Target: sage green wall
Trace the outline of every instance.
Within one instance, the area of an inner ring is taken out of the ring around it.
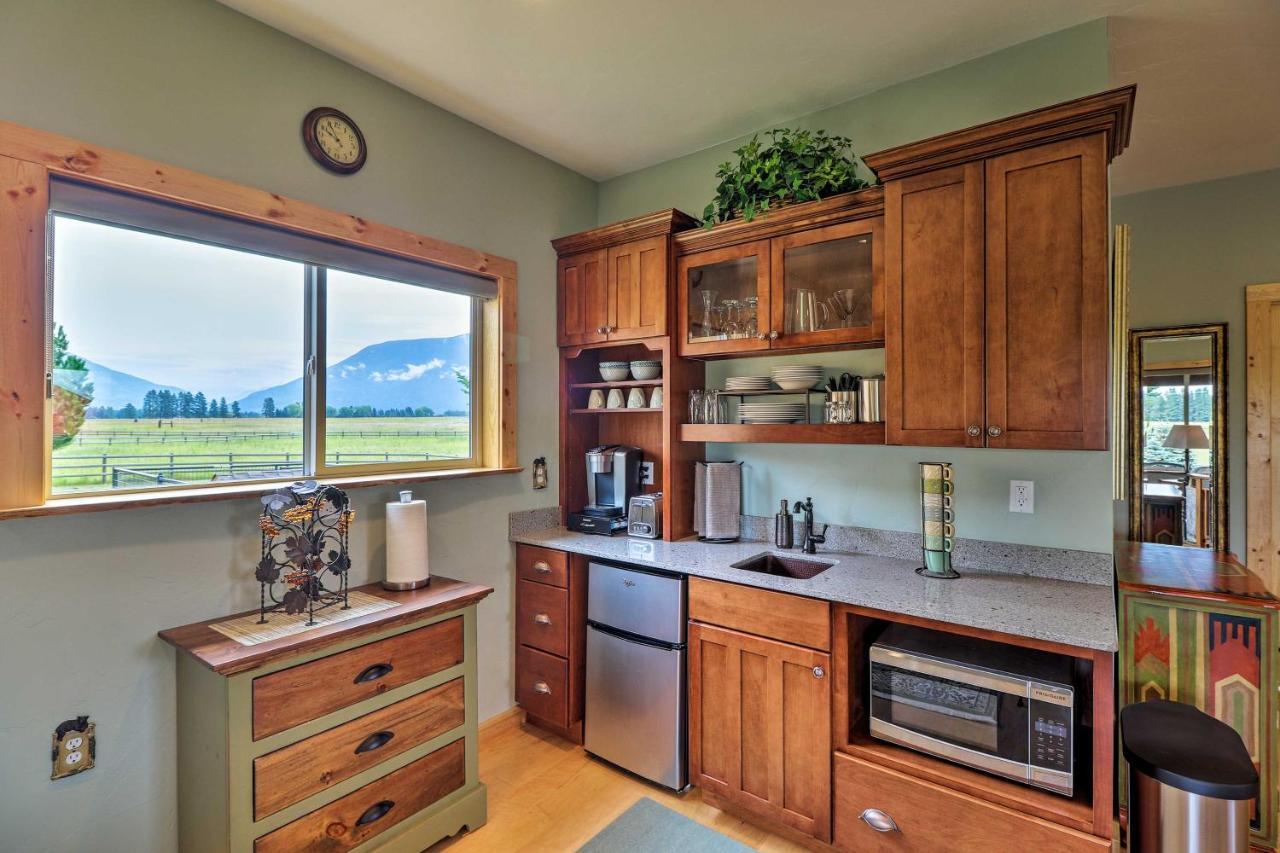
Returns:
[[[0,0],[0,119],[70,135],[511,257],[520,265],[519,459],[556,455],[555,408],[538,403],[557,381],[554,329],[554,257],[549,238],[592,226],[596,211],[595,183],[211,0]],[[174,653],[154,636],[157,630],[255,606],[256,500],[0,522],[0,851],[167,853],[176,850]],[[416,490],[430,501],[432,569],[494,586],[497,592],[479,607],[480,717],[495,714],[512,704],[511,551],[505,536],[508,512],[555,503],[556,486],[534,493],[527,473],[426,486]],[[298,140],[301,116],[318,103],[337,106],[358,119],[370,142],[369,165],[355,177],[332,176],[311,163]],[[83,775],[55,783],[48,779],[50,734],[59,721],[88,712],[98,722],[98,767]],[[354,490],[358,519],[353,531],[354,582],[379,578],[384,547],[382,504],[395,496],[391,489]]]
[[[1243,557],[1246,553],[1245,524],[1246,449],[1245,444],[1245,354],[1244,286],[1251,284],[1280,282],[1280,169],[1118,197],[1113,200],[1113,221],[1131,225],[1130,324],[1133,329],[1216,322],[1228,324],[1228,421],[1230,550]]]
[[[957,476],[957,527],[959,536],[1009,542],[1110,552],[1113,528],[1109,452],[1050,452],[880,447],[825,447],[782,445],[708,445],[712,458],[744,460],[745,508],[751,514],[773,514],[780,499],[812,494],[820,521],[910,531],[919,530],[915,462],[940,459],[954,462]],[[851,137],[857,152],[866,153],[1106,89],[1108,84],[1106,20],[1097,20],[872,93],[860,98],[783,124],[824,129]],[[598,218],[601,224],[672,205],[698,215],[714,191],[716,168],[745,137],[602,183]],[[1032,515],[1008,513],[1008,481],[1015,478],[1035,481],[1036,512]],[[826,354],[799,359],[836,367],[848,358],[867,369],[866,354]],[[711,376],[757,368],[769,360],[747,359],[713,365]]]

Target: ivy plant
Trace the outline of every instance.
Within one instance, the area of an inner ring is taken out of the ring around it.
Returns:
[[[719,181],[714,199],[703,210],[703,223],[706,228],[739,216],[748,221],[770,209],[787,204],[815,200],[869,186],[868,182],[858,177],[851,139],[816,131],[782,128],[767,132],[771,142],[762,145],[758,135],[733,152],[739,160],[736,164],[727,161],[720,165],[716,174]]]

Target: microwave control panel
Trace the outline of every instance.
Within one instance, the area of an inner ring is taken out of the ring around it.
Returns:
[[[1072,706],[1032,699],[1030,703],[1030,763],[1034,766],[1068,773],[1072,772]]]

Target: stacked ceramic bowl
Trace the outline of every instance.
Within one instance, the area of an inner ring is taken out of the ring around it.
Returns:
[[[755,392],[771,390],[772,386],[770,376],[737,376],[726,378],[725,388],[726,392]]]
[[[739,407],[740,422],[747,424],[786,424],[793,423],[806,419],[806,407],[804,402],[744,402]]]
[[[772,371],[772,380],[781,389],[793,391],[801,391],[810,389],[818,385],[825,376],[825,371],[823,367],[815,365],[776,366]]]

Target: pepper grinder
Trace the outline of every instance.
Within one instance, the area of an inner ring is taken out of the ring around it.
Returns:
[[[793,520],[788,507],[788,500],[782,499],[779,513],[775,517],[775,546],[784,549],[790,549],[794,547],[794,529]]]

